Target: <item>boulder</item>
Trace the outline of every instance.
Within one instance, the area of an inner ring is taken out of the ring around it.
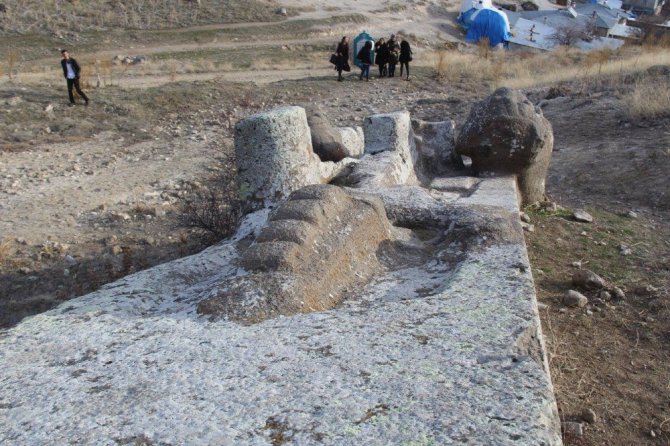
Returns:
[[[239,122],[235,128],[235,148],[240,186],[240,195],[243,200],[255,201],[261,204],[286,198],[292,192],[306,185],[321,183],[320,164],[319,157],[313,152],[310,132],[305,111],[302,107],[289,106],[275,109],[253,115]]]
[[[565,294],[562,299],[563,304],[569,307],[583,307],[587,305],[588,301],[587,297],[577,291],[573,290],[568,290]]]
[[[412,126],[415,137],[415,142],[419,158],[419,162],[424,171],[433,175],[442,175],[451,171],[463,169],[464,167],[461,157],[456,154],[454,149],[455,143],[455,125],[453,120],[437,122],[430,122],[414,119],[412,122]]]
[[[314,106],[306,108],[307,120],[311,134],[312,145],[314,151],[322,161],[329,161],[338,162],[347,156],[347,153],[339,129],[333,126],[321,108]]]
[[[605,280],[593,272],[587,269],[580,269],[575,272],[572,277],[572,284],[586,290],[597,290],[602,288],[606,286]]]
[[[552,127],[539,108],[534,106],[521,92],[501,87],[484,100],[474,105],[458,137],[456,148],[457,153],[471,158],[473,170],[477,173],[511,173],[516,175],[523,204],[529,204],[544,199],[546,175],[553,148],[553,132]]]

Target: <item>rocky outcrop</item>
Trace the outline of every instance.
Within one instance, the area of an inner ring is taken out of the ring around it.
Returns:
[[[366,282],[379,268],[376,252],[381,242],[390,238],[391,230],[381,201],[373,197],[353,197],[338,187],[324,185],[306,187],[296,192],[271,215],[269,223],[242,256],[239,263],[249,274],[233,278],[210,291],[198,306],[198,313],[249,323],[257,322],[273,317],[329,309],[340,302],[346,289],[354,285]]]
[[[551,125],[542,114],[541,110],[533,105],[522,93],[505,88],[501,88],[473,107],[458,137],[456,148],[457,153],[470,157],[472,161],[472,166],[476,173],[509,173],[517,175],[522,201],[526,204],[542,200],[545,192],[545,180],[553,148],[553,133]]]

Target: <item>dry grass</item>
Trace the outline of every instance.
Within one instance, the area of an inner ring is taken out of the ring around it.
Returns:
[[[247,0],[209,0],[200,2],[179,0],[120,0],[116,1],[88,0],[84,1],[72,0],[3,0],[6,10],[2,18],[3,29],[7,31],[20,32],[53,32],[70,38],[72,32],[96,29],[102,30],[121,27],[127,29],[158,29],[189,26],[200,24],[266,21],[279,21],[282,17],[276,14],[277,3],[273,1]]]
[[[9,240],[5,239],[1,240],[0,241],[0,267],[1,267],[8,261],[10,254],[11,248],[11,244]]]
[[[548,53],[515,53],[498,51],[488,52],[485,55],[453,51],[445,51],[435,52],[432,57],[437,77],[451,83],[462,81],[488,84],[491,89],[503,86],[518,89],[578,80],[591,81],[610,75],[622,75],[642,71],[654,65],[670,64],[670,52],[658,47],[636,47],[622,49],[618,51],[606,50],[584,52],[567,48]]]
[[[670,89],[668,89],[667,81],[651,78],[642,78],[635,86],[632,92],[623,97],[626,107],[626,112],[631,119],[650,119],[665,115],[670,113]]]

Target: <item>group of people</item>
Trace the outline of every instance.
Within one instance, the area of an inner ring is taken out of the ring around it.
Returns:
[[[406,74],[406,80],[410,80],[410,75],[409,62],[412,61],[412,50],[408,41],[404,39],[398,44],[396,37],[393,33],[387,42],[384,38],[379,39],[374,45],[374,53],[372,41],[366,41],[364,45],[355,56],[360,63],[361,72],[359,76],[360,81],[364,78],[369,82],[370,72],[370,67],[375,64],[379,67],[379,77],[395,77],[396,66],[400,63],[400,77],[403,77],[403,68]],[[343,80],[342,71],[350,71],[349,62],[349,44],[348,37],[344,36],[338,45],[333,59],[332,60],[338,73],[338,82]]]

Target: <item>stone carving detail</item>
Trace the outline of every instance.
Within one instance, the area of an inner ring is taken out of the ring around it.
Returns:
[[[222,284],[198,305],[198,313],[224,317],[248,323],[260,321],[272,317],[331,308],[340,302],[345,289],[368,280],[380,267],[376,257],[377,250],[381,242],[391,237],[391,229],[381,200],[372,196],[355,198],[336,186],[321,185],[305,187],[294,193],[271,215],[269,222],[252,245],[241,256],[240,265],[251,274],[236,277]]]

